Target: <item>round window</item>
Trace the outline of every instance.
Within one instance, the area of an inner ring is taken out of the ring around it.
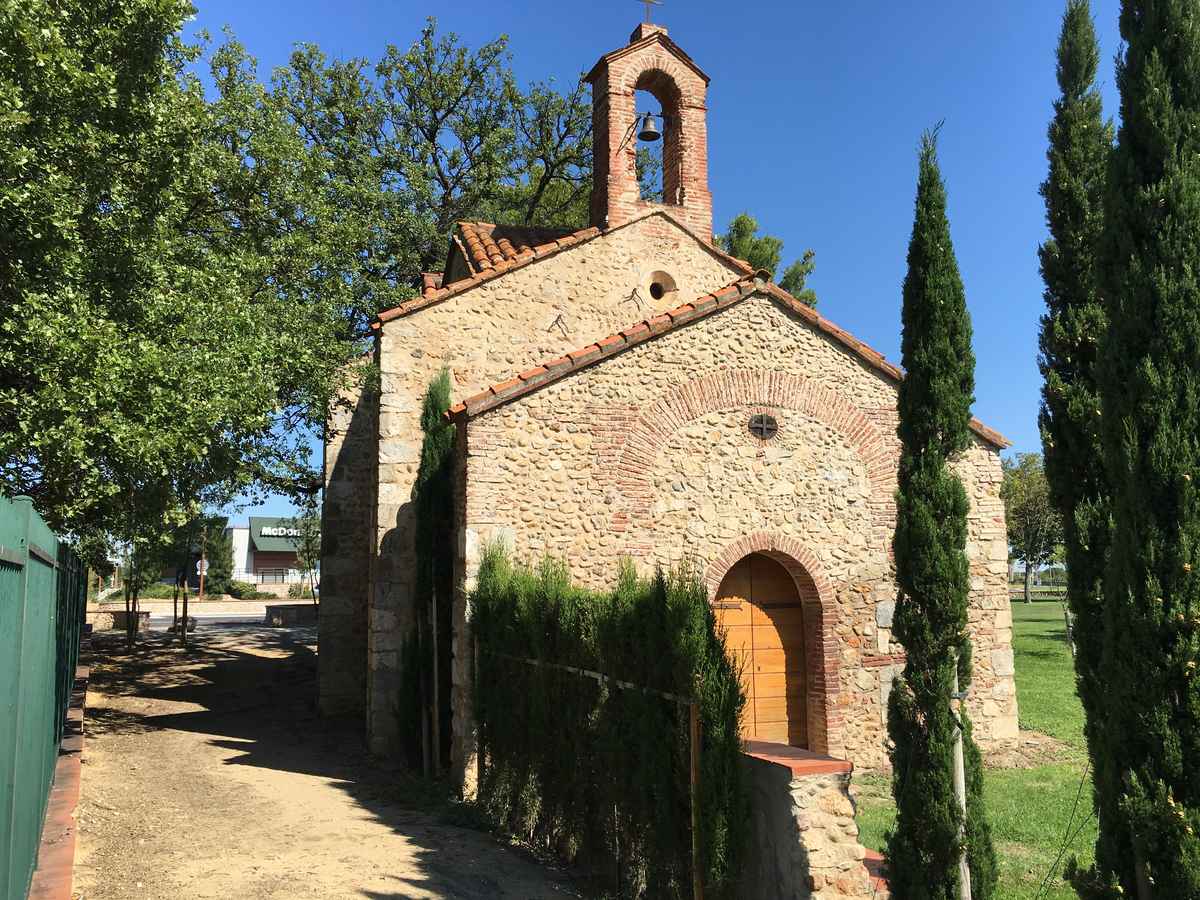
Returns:
[[[665,301],[670,302],[676,300],[678,291],[677,284],[671,275],[664,271],[658,270],[650,273],[644,284],[645,289],[655,303],[660,305]]]
[[[760,440],[766,441],[776,436],[778,432],[778,425],[777,421],[773,416],[759,413],[751,416],[748,427],[751,434]]]

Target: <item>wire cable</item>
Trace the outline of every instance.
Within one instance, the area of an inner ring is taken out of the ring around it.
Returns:
[[[1076,830],[1072,833],[1072,826],[1079,805],[1079,801],[1090,770],[1090,757],[1085,765],[1077,791],[1073,807],[1065,830],[1063,843],[1054,861],[1044,877],[1034,900],[1041,900],[1052,874],[1056,871],[1064,853],[1070,845],[1081,832],[1083,827],[1094,814],[1094,810],[1082,820]]]

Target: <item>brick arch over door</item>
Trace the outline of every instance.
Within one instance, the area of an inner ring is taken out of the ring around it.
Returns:
[[[756,531],[741,537],[726,546],[707,566],[704,577],[710,603],[714,600],[724,577],[735,564],[752,553],[761,553],[781,564],[795,581],[804,610],[807,677],[808,740],[810,749],[833,756],[844,755],[841,710],[838,702],[840,690],[840,651],[836,629],[838,610],[833,586],[816,556],[797,539],[767,531]]]
[[[834,430],[857,452],[865,467],[871,487],[872,528],[881,535],[893,518],[895,467],[893,455],[880,431],[851,401],[830,386],[802,376],[761,369],[720,370],[683,383],[641,409],[621,443],[611,469],[616,481],[616,488],[627,500],[615,523],[619,529],[630,519],[649,514],[652,501],[651,473],[666,442],[679,428],[708,413],[741,406],[788,409],[804,414]]]

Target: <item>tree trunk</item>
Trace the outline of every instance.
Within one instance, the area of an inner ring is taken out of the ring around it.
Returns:
[[[1028,605],[1032,603],[1031,583],[1032,583],[1032,565],[1027,561],[1025,566],[1024,581],[1024,593],[1025,601]]]
[[[203,602],[205,595],[205,581],[207,564],[206,555],[206,550],[207,528],[202,531],[201,548],[201,556],[199,570],[199,583],[198,600]],[[186,621],[185,623],[185,632],[186,630]]]
[[[189,595],[187,586],[185,581],[183,589],[182,616],[180,633],[182,644],[185,648],[188,644],[188,627]]]
[[[127,556],[124,590],[124,601],[126,616],[126,633],[127,645],[132,649],[133,641],[131,628],[132,610],[131,586],[133,582],[132,563],[132,558]]]

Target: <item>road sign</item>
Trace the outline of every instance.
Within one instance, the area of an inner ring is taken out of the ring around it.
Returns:
[[[196,568],[197,574],[206,574],[208,570],[209,566],[209,562],[206,560],[201,560],[196,563]]]

